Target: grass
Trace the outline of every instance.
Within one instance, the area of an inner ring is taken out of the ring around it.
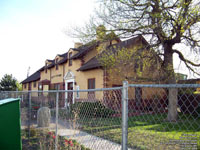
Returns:
[[[157,114],[153,115],[146,115],[131,117],[129,117],[128,124],[128,146],[132,148],[143,149],[147,150],[158,149],[181,149],[181,141],[183,144],[183,140],[188,140],[185,142],[192,142],[193,139],[198,141],[193,141],[193,143],[198,143],[198,150],[200,150],[200,118],[195,118],[187,116],[188,115],[179,114],[179,118],[178,122],[173,122],[173,123],[165,121],[167,114]],[[90,118],[80,117],[83,118],[78,121],[82,125],[82,129],[87,132],[96,136],[104,138],[115,142],[121,144],[121,136],[122,132],[121,127],[121,118]]]

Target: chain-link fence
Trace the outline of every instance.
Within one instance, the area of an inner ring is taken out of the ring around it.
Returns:
[[[55,149],[62,150],[66,149],[81,150],[87,149],[96,150],[107,150],[111,149],[116,150],[124,149],[143,150],[163,150],[167,149],[176,150],[180,150],[189,149],[196,150],[200,149],[200,94],[197,92],[200,85],[158,85],[154,84],[148,85],[137,85],[124,82],[123,86],[114,88],[66,91],[41,91],[19,92],[0,92],[0,99],[21,97],[21,124],[23,144],[23,149]],[[175,120],[170,120],[170,116],[176,118]],[[172,110],[170,104],[175,104]]]
[[[196,91],[198,91],[199,85],[129,85],[129,94],[128,107],[129,111],[128,113],[129,117],[128,124],[128,146],[146,150],[156,149],[160,150],[171,149],[171,150],[200,149],[200,94]],[[176,110],[172,116],[176,116],[176,120],[169,121],[171,116],[170,114],[172,110],[169,108],[171,103],[173,103],[172,109]]]

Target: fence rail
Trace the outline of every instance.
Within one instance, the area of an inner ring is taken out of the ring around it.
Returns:
[[[21,97],[21,124],[23,144],[23,149],[55,149],[60,150],[64,149],[83,150],[83,149],[100,150],[114,149],[115,150],[121,149],[125,150],[130,149],[143,150],[166,150],[164,149],[180,150],[191,149],[196,150],[200,149],[200,93],[199,95],[200,84],[170,84],[166,85],[162,84],[129,84],[125,81],[122,87],[84,90],[74,90],[34,91],[14,91],[0,92],[0,99]],[[169,106],[170,102],[174,102],[175,106],[175,113],[171,114]],[[175,115],[177,120],[169,121],[169,115]]]

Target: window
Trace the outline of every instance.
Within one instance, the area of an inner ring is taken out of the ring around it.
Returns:
[[[34,82],[34,88],[36,88],[37,84],[38,83]]]
[[[88,79],[88,89],[95,89],[95,78],[91,78],[93,79]]]
[[[143,63],[144,62],[140,61],[140,72],[144,71],[143,70]]]
[[[91,78],[93,79],[88,79],[88,89],[95,89],[95,78]],[[88,98],[95,98],[95,92],[93,91],[89,92],[88,93]]]
[[[25,83],[24,86],[25,90],[27,86]]]
[[[39,86],[39,90],[44,90],[41,88],[43,88],[41,84]]]
[[[54,84],[54,90],[60,90],[60,84]]]
[[[47,62],[45,65],[45,73],[47,73]]]
[[[72,66],[72,61],[71,56],[72,58],[72,52],[70,52],[69,55],[69,66]]]
[[[55,61],[56,70],[58,70],[58,57]]]
[[[137,58],[134,63],[134,68],[133,69],[135,70],[133,70],[135,74],[137,71],[137,70],[139,67],[138,63],[139,61]]]

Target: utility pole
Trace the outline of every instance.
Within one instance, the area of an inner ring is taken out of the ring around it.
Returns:
[[[27,77],[29,77],[30,70],[30,66],[29,65],[27,72]]]

